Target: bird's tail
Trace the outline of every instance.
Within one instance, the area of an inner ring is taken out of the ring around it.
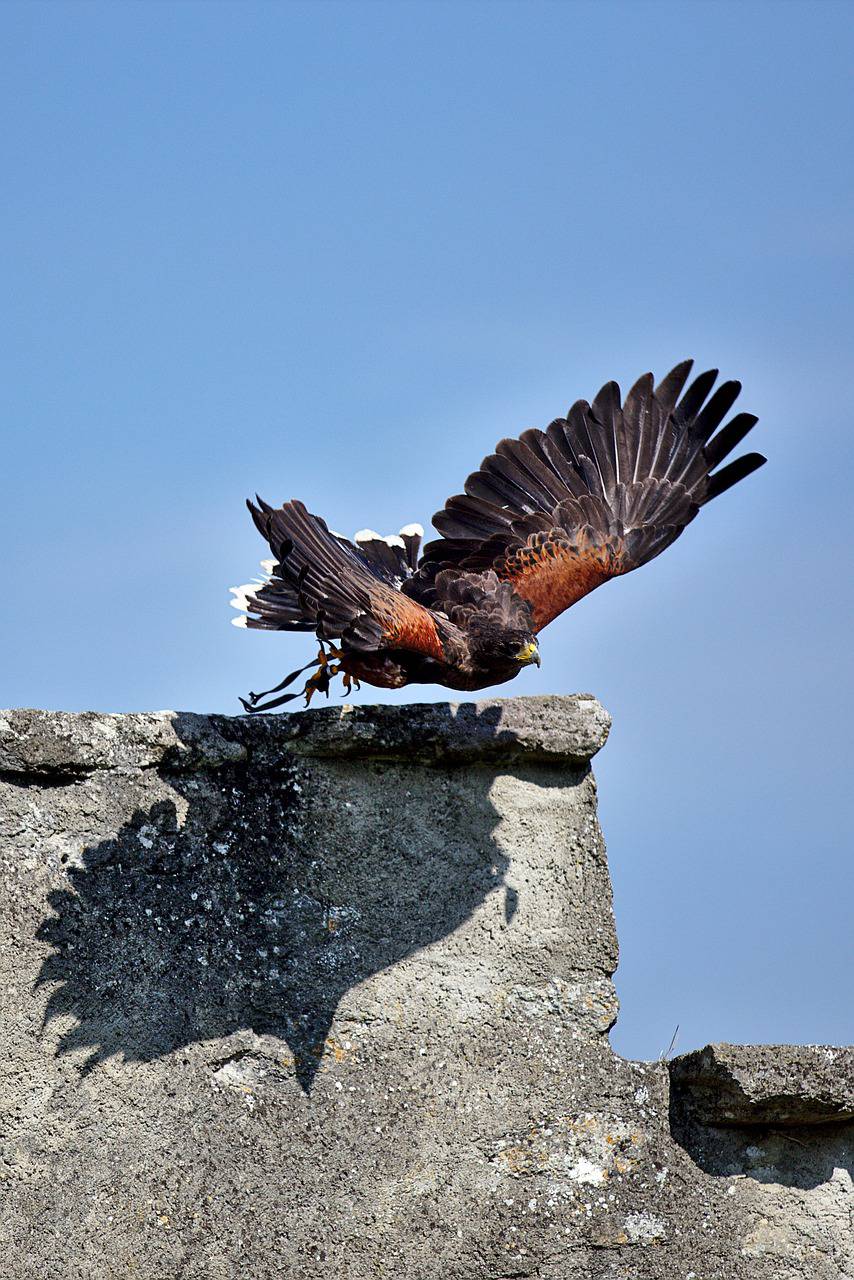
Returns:
[[[368,650],[377,648],[383,639],[382,618],[389,613],[389,599],[399,598],[400,584],[414,572],[423,531],[416,525],[405,527],[398,536],[384,539],[365,529],[352,542],[330,530],[322,519],[311,514],[300,501],[293,500],[275,509],[258,497],[257,504],[247,503],[255,523],[275,557],[261,562],[264,577],[232,589],[232,605],[242,612],[234,624],[255,629],[315,632],[320,642],[319,656],[271,689],[240,700],[248,712],[271,710],[304,695],[307,703],[314,692],[328,693],[331,676],[342,674],[348,691],[352,679],[345,664],[335,665],[346,654],[326,644],[339,639],[346,649]],[[318,668],[298,693],[282,693],[306,670]]]
[[[242,612],[233,624],[256,629],[316,632],[324,639],[338,639],[358,625],[360,616],[370,612],[378,585],[396,590],[415,570],[423,530],[417,525],[406,526],[397,537],[382,538],[368,529],[356,534],[354,542],[330,530],[323,519],[310,513],[300,501],[293,500],[276,509],[257,497],[257,503],[246,502],[254,522],[273,552],[273,558],[261,561],[262,577],[231,589],[233,606]]]

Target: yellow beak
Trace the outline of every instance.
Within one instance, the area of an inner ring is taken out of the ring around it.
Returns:
[[[536,643],[532,641],[527,644],[520,649],[515,656],[516,661],[524,665],[535,664],[539,667],[541,663],[538,647]]]

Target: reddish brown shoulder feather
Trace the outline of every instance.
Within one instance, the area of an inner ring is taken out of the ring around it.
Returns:
[[[414,651],[441,661],[445,655],[434,616],[430,611],[407,596],[377,584],[369,589],[373,616],[382,628],[382,647]]]
[[[532,606],[534,631],[538,632],[557,616],[608,579],[628,571],[631,566],[626,560],[622,539],[603,542],[582,534],[571,543],[564,537],[554,539],[549,535],[540,535],[534,544],[529,543],[509,554],[502,564],[495,565],[498,577],[510,582],[517,593]]]

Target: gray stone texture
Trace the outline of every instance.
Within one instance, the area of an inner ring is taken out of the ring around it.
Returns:
[[[851,1050],[711,1047],[668,1063],[629,1063],[613,1054],[606,1035],[618,1011],[611,978],[618,958],[610,885],[589,760],[607,739],[608,716],[593,698],[582,696],[401,707],[350,707],[255,719],[166,713],[118,716],[15,711],[0,714],[0,864],[3,880],[0,1207],[0,1276],[52,1280],[265,1280],[276,1277],[592,1280],[854,1279]]]
[[[673,1060],[670,1064],[671,1087],[678,1102],[704,1125],[771,1126],[784,1127],[854,1121],[854,1047],[766,1045],[750,1046],[715,1044]]]

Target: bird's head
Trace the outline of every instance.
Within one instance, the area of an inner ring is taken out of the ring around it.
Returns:
[[[490,571],[474,584],[470,578],[463,578],[453,585],[460,604],[457,613],[451,612],[451,618],[466,629],[470,652],[476,666],[487,670],[496,666],[505,668],[514,663],[519,668],[533,664],[540,665],[539,649],[533,628],[534,624],[531,605],[520,597],[509,582],[499,581],[494,571]]]
[[[541,662],[537,640],[532,637],[522,643],[513,655],[515,660],[521,665],[527,665],[534,664],[540,668]]]
[[[540,656],[537,641],[533,635],[525,631],[510,629],[502,631],[489,631],[471,638],[475,641],[473,647],[483,661],[493,662],[497,659],[517,663],[520,667],[534,664],[540,666]]]

